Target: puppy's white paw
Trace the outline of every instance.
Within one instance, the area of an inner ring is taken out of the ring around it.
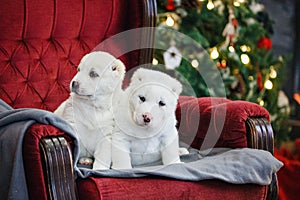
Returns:
[[[189,151],[185,148],[181,147],[180,149],[179,147],[179,154],[180,156],[183,155],[189,154]]]
[[[123,165],[124,166],[120,165],[121,166],[112,165],[112,169],[117,170],[129,169],[133,169],[132,168],[131,164],[130,166],[126,165],[125,166]]]
[[[92,165],[93,163],[93,159],[88,157],[81,157],[78,162],[79,164],[86,165]]]
[[[110,166],[103,164],[105,163],[95,161],[93,165],[93,168],[91,169],[96,170],[105,170],[110,169]]]

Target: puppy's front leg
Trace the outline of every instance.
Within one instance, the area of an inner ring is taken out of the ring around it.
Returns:
[[[168,143],[165,143],[165,146],[163,147],[161,152],[162,156],[162,161],[164,165],[166,165],[176,163],[181,163],[179,155],[179,147],[178,136],[177,134],[175,138],[172,138],[172,141]]]
[[[112,137],[112,168],[115,169],[130,169],[132,168],[131,161],[129,143],[125,138],[123,138],[121,134],[114,133]]]
[[[111,136],[105,136],[102,140],[98,142],[96,149],[95,148],[94,159],[93,170],[96,170],[109,169],[111,164]]]

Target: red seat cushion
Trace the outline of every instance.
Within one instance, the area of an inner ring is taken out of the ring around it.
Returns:
[[[133,179],[119,178],[102,178],[88,177],[90,178],[77,180],[79,199],[92,200],[119,199],[117,200],[140,199],[184,199],[219,200],[241,200],[245,199],[250,200],[261,200],[266,198],[267,190],[267,186],[262,186],[249,184],[239,185],[230,184],[216,180],[208,180],[197,182],[179,181],[171,179],[147,178],[137,178]]]

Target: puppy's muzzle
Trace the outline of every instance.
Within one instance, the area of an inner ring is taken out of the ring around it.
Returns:
[[[149,124],[151,122],[152,118],[153,118],[151,114],[147,112],[148,113],[145,113],[142,115],[144,123],[147,124]]]
[[[78,91],[79,87],[79,85],[80,85],[78,81],[73,81],[71,85],[72,92],[74,92]]]

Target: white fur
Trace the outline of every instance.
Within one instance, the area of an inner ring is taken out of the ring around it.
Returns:
[[[118,96],[121,89],[122,82],[125,74],[125,67],[123,63],[107,53],[103,52],[93,52],[83,57],[78,67],[78,73],[75,75],[70,84],[71,93],[69,98],[59,106],[55,112],[69,122],[75,129],[78,135],[79,141],[79,157],[93,157],[94,159],[93,169],[108,169],[111,164],[111,136],[113,129],[114,123],[112,107],[112,103],[114,95]],[[81,164],[86,164],[86,159],[80,159]]]
[[[176,127],[175,111],[179,94],[181,93],[182,87],[178,81],[161,72],[140,68],[133,74],[130,84],[122,94],[118,106],[114,106],[114,110],[116,123],[116,128],[112,137],[112,168],[117,169],[131,168],[136,166],[145,165],[161,161],[165,165],[180,162],[179,153],[179,148],[178,133]]]

